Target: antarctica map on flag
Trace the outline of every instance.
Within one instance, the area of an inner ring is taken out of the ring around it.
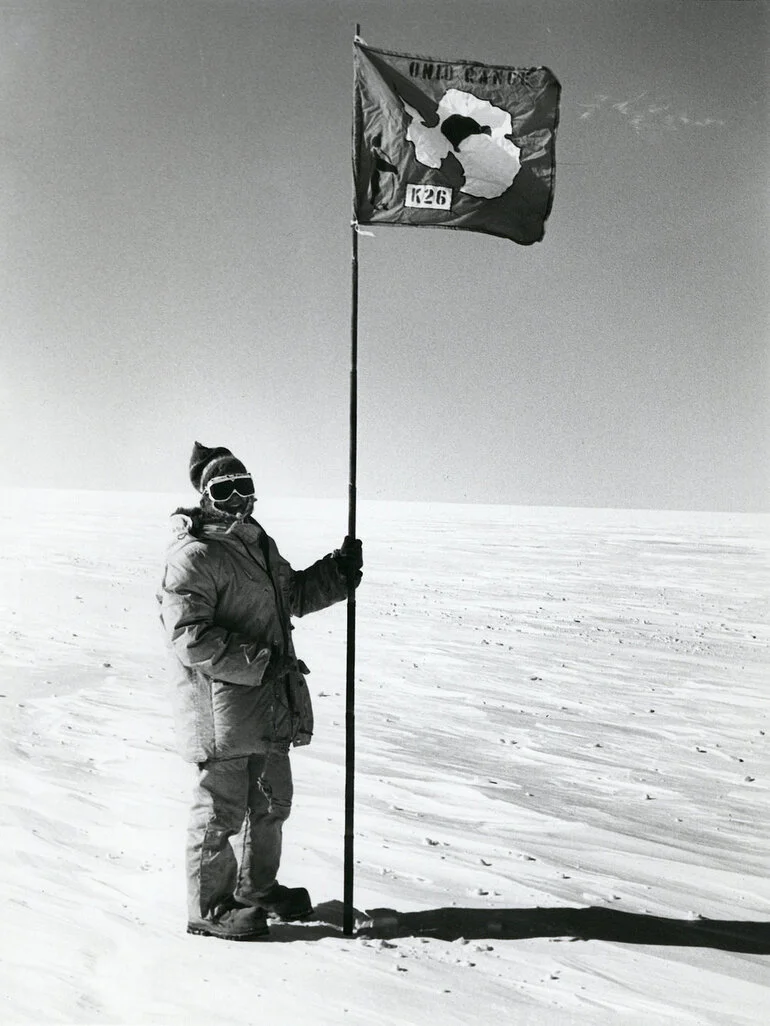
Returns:
[[[356,40],[354,44],[356,83],[354,119],[354,167],[356,218],[359,224],[392,224],[463,229],[501,236],[525,245],[541,240],[553,200],[555,165],[554,153],[560,88],[550,69],[494,66],[468,61],[442,61],[372,49]]]
[[[416,160],[427,167],[439,169],[451,153],[461,166],[464,179],[460,191],[476,197],[491,198],[502,195],[511,185],[520,168],[520,149],[506,137],[512,130],[510,114],[485,100],[480,100],[471,93],[449,88],[440,101],[437,110],[438,124],[431,127],[424,124],[418,111],[405,103],[405,110],[413,122],[407,131],[407,138],[414,144]]]

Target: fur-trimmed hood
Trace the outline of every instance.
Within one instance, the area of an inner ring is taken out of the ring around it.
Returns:
[[[205,517],[203,510],[198,506],[189,508],[179,507],[171,514],[171,526],[173,534],[178,538],[190,535],[195,538],[202,536]]]
[[[240,524],[260,527],[253,517],[248,517],[243,520],[221,520],[213,518],[199,506],[195,507],[179,507],[171,514],[171,528],[175,539],[182,539],[186,537],[199,538],[206,536],[227,534],[237,528]]]

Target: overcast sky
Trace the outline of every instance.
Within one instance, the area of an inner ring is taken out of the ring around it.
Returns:
[[[0,274],[0,428],[4,442],[3,484],[177,491],[188,499],[187,463],[193,440],[230,447],[253,469],[262,494],[345,497],[347,488],[350,247],[352,37],[357,20],[369,45],[441,58],[475,58],[492,64],[549,65],[563,85],[555,198],[544,241],[530,248],[474,233],[383,227],[360,239],[359,497],[364,498],[728,510],[769,510],[768,211],[768,5],[762,2],[511,0],[240,0],[0,0]]]

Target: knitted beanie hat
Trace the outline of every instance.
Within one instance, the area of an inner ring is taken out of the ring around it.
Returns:
[[[210,448],[195,441],[190,460],[189,471],[190,480],[196,490],[202,493],[211,479],[217,476],[229,474],[240,474],[247,475],[248,471],[242,462],[233,456],[232,452],[224,447],[218,447]]]

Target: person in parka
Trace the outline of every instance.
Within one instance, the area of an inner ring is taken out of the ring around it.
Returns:
[[[210,448],[196,442],[190,459],[189,478],[202,497],[198,508],[178,509],[172,517],[174,539],[168,550],[159,597],[163,627],[173,656],[173,692],[177,743],[183,758],[197,765],[197,780],[188,830],[186,856],[189,932],[235,940],[252,940],[268,934],[267,916],[298,920],[313,911],[307,889],[278,884],[283,824],[290,813],[293,792],[289,749],[310,743],[313,730],[312,706],[305,678],[308,668],[294,654],[290,618],[317,611],[344,599],[361,578],[362,542],[346,537],[341,548],[304,570],[294,571],[252,514],[256,499],[254,484],[243,463],[224,447]],[[242,840],[237,858],[229,839],[240,832]]]

